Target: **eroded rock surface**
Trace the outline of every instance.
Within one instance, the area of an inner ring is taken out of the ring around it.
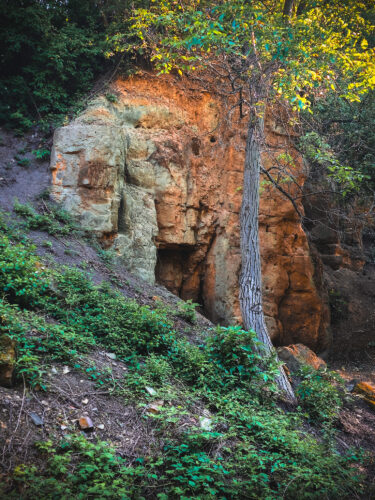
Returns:
[[[112,90],[117,96],[117,102],[111,103],[104,97],[97,98],[78,119],[56,131],[51,161],[53,197],[74,213],[126,262],[130,270],[150,282],[156,280],[184,299],[191,299],[202,304],[211,320],[225,324],[241,320],[238,298],[238,275],[240,270],[239,223],[245,142],[245,120],[240,121],[235,110],[230,117],[224,102],[186,80],[170,77],[143,75],[115,82]],[[314,284],[314,270],[306,237],[291,202],[268,183],[262,186],[260,225],[265,312],[271,336],[276,344],[302,343],[321,350],[327,346],[327,313]],[[265,125],[268,150],[263,162],[270,166],[276,157],[283,163],[288,152],[295,178],[301,186],[306,176],[303,164],[282,124],[270,117]]]
[[[310,366],[316,370],[326,367],[326,363],[320,358],[309,348],[302,344],[297,344],[284,347],[279,347],[277,350],[278,355],[280,360],[283,361],[292,372],[297,371],[304,365]]]

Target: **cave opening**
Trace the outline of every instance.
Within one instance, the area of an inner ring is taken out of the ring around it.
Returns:
[[[200,266],[197,267],[193,265],[192,260],[193,253],[196,249],[194,247],[186,245],[177,245],[164,248],[158,248],[157,255],[157,261],[155,271],[156,282],[167,288],[172,293],[184,300],[191,300],[201,306],[198,309],[200,313],[208,317],[205,310],[202,292],[202,277],[200,271]]]

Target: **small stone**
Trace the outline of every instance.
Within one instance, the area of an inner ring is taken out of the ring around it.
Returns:
[[[148,393],[153,396],[156,395],[157,391],[151,387],[147,386],[145,388]]]
[[[38,415],[34,412],[30,412],[29,415],[34,424],[39,427],[42,426],[43,426],[43,419]]]
[[[96,426],[98,427],[97,428],[101,430],[105,429],[104,428],[104,424],[100,424]]]
[[[68,366],[64,366],[63,369],[63,374],[68,374],[70,372],[70,368]]]
[[[42,400],[41,403],[42,405],[47,406],[48,406],[48,402],[44,400]]]
[[[94,426],[92,420],[87,416],[83,416],[79,418],[78,423],[80,429],[86,432],[89,432],[93,430],[94,428]]]
[[[67,426],[66,425],[61,425],[60,427],[62,431],[63,429],[63,431],[67,429]]]
[[[86,398],[82,400],[82,404],[86,405],[87,403],[88,405],[89,400]]]
[[[159,414],[164,404],[164,401],[162,400],[156,400],[148,405],[147,409],[149,413],[158,414]]]
[[[51,368],[51,373],[55,375],[59,373],[58,372],[56,368],[54,367]]]
[[[111,359],[114,360],[117,358],[116,354],[114,353],[106,353],[106,356]]]
[[[209,418],[204,416],[199,418],[200,422],[200,426],[203,430],[210,431],[212,430],[212,420]]]
[[[349,392],[353,392],[353,391],[359,382],[359,380],[357,379],[353,379],[346,383],[346,388]]]

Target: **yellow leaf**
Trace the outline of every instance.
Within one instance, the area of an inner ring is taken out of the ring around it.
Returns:
[[[363,39],[361,43],[361,47],[364,51],[365,50],[368,48],[368,43],[366,39]]]

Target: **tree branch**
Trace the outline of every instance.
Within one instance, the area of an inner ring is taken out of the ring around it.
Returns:
[[[301,219],[303,218],[303,214],[300,211],[294,199],[282,188],[278,182],[274,180],[274,179],[267,170],[262,167],[261,168],[261,173],[265,174],[266,176],[276,188],[277,189],[291,202],[296,212]]]

